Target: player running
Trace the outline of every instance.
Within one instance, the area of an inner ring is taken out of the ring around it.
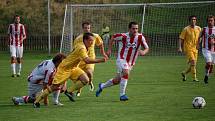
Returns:
[[[47,87],[36,99],[33,106],[36,108],[38,108],[40,107],[40,103],[39,103],[43,98],[47,96],[54,91],[59,88],[59,86],[63,84],[69,79],[73,80],[74,84],[71,87],[69,91],[65,91],[65,93],[69,98],[71,101],[75,101],[74,99],[74,95],[69,94],[83,87],[87,84],[89,83],[89,79],[87,75],[82,69],[78,67],[78,65],[82,60],[86,63],[88,64],[105,62],[107,59],[108,58],[92,59],[88,56],[89,47],[92,45],[94,39],[94,35],[91,33],[84,33],[83,38],[83,44],[79,44],[60,64],[56,73],[54,77],[52,85]]]
[[[201,35],[202,41],[202,52],[204,57],[206,61],[205,70],[205,74],[204,81],[206,85],[208,82],[208,78],[210,74],[211,73],[212,73],[213,66],[215,62],[215,28],[214,24],[215,18],[213,15],[209,15],[207,18],[208,26],[203,28]]]
[[[95,59],[96,55],[95,54],[95,46],[98,46],[100,49],[100,53],[104,56],[102,57],[108,58],[108,57],[105,52],[104,49],[104,47],[103,42],[101,38],[98,34],[94,33],[91,33],[94,35],[94,39],[92,45],[89,49],[88,54],[89,58],[94,59]],[[86,72],[89,78],[90,91],[93,91],[94,90],[93,79],[93,75],[95,64],[87,64],[83,61],[81,61],[80,65],[79,63],[79,68],[80,68]],[[86,33],[91,32],[91,24],[88,22],[83,22],[82,25],[83,33]],[[75,47],[79,45],[79,44],[83,44],[83,34],[79,35],[74,41],[73,46],[74,44],[73,48],[77,48]],[[81,92],[81,88],[77,91],[76,95],[79,96],[80,96]]]
[[[110,41],[109,48],[107,54],[110,55],[111,53],[113,43],[115,40],[118,44],[118,53],[116,63],[118,71],[117,70],[117,75],[113,78],[110,79],[104,83],[100,83],[98,88],[96,92],[96,97],[98,97],[104,88],[110,87],[115,85],[120,84],[120,101],[127,101],[128,99],[127,95],[126,94],[126,88],[129,76],[129,74],[135,64],[138,54],[142,56],[146,55],[148,53],[149,49],[149,48],[146,42],[145,38],[142,34],[138,33],[138,24],[135,22],[130,22],[128,28],[129,28],[129,32],[127,33],[114,34]],[[143,46],[143,50],[139,49]]]

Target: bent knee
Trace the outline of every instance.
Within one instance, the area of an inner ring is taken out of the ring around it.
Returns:
[[[84,84],[90,83],[89,82],[89,78],[85,72],[84,74],[82,74],[79,78],[80,81]]]

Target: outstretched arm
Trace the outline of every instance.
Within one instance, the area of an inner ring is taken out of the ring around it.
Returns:
[[[103,57],[105,58],[92,59],[88,57],[84,58],[83,61],[87,64],[92,64],[97,63],[106,62],[107,58]]]
[[[109,42],[108,51],[107,50],[107,55],[110,57],[112,51],[112,47],[115,41],[114,40],[113,36],[112,36]]]
[[[181,39],[180,37],[179,41],[178,45],[179,44],[178,48],[178,52],[182,52],[182,47],[184,40],[185,39]]]

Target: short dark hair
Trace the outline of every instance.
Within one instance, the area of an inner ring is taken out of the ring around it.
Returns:
[[[207,18],[207,22],[209,18],[213,18],[215,21],[215,16],[211,15],[208,15]]]
[[[128,26],[129,30],[132,26],[133,25],[138,25],[138,23],[136,22],[130,22]]]
[[[188,20],[191,21],[194,16],[197,20],[197,16],[196,15],[192,15],[190,16],[189,16]]]
[[[15,15],[14,16],[14,21],[16,17],[21,17],[17,14]]]
[[[62,61],[62,60],[66,58],[66,55],[62,53],[58,53],[53,57],[52,62],[55,64]]]
[[[91,33],[87,32],[88,33],[84,33],[83,38],[83,40],[85,40],[89,39],[90,36],[94,37],[95,36]]]
[[[84,25],[90,25],[90,23],[88,22],[83,22],[82,24],[82,28],[84,28]]]

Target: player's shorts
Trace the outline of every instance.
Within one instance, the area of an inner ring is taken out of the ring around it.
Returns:
[[[121,59],[117,59],[116,63],[117,67],[117,73],[121,75],[123,74],[123,70],[125,69],[130,71],[129,72],[131,71],[133,66],[131,66],[125,61],[127,60]]]
[[[30,83],[29,81],[28,86],[28,96],[32,98],[33,99],[37,98],[36,97],[36,94],[41,91],[42,91],[43,87],[43,84],[38,84]]]
[[[215,63],[215,53],[208,50],[204,48],[202,49],[202,53],[206,61],[206,62],[210,62]]]
[[[65,84],[63,83],[69,79],[73,80],[74,81],[78,80],[78,79],[82,74],[86,74],[85,73],[81,68],[77,67],[76,67],[72,69],[63,70],[65,69],[59,68],[58,69],[54,77],[52,84]]]
[[[86,70],[91,69],[93,72],[94,70],[95,64],[87,64],[83,61],[81,61],[78,67],[85,71],[86,73]]]
[[[10,45],[10,49],[11,57],[17,57],[22,58],[23,56],[23,46],[19,47],[21,46],[18,46]]]
[[[185,54],[188,62],[191,62],[189,61],[193,60],[197,61],[198,55],[198,51],[196,50],[188,50],[190,51],[186,51]]]

